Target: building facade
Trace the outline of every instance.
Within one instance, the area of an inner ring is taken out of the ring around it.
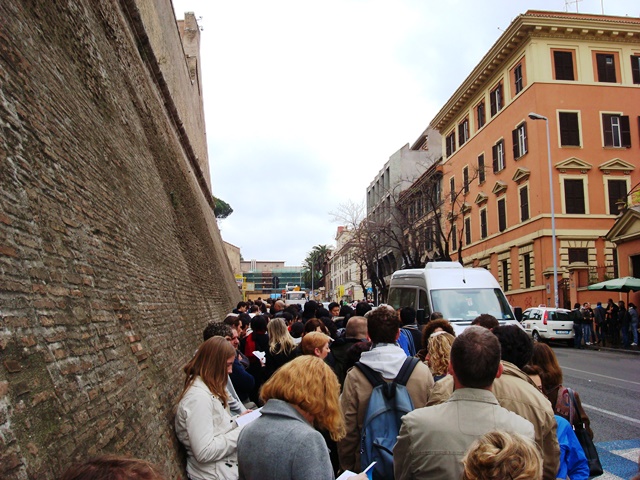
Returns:
[[[267,298],[281,298],[283,290],[289,287],[299,287],[303,290],[309,288],[304,282],[304,278],[303,267],[298,266],[286,267],[284,261],[259,261],[255,260],[241,261],[240,264],[242,275],[241,281],[244,298],[248,299]]]
[[[640,198],[636,199],[635,204],[625,209],[616,221],[606,237],[610,241],[616,245],[617,263],[617,276],[621,277],[630,276],[640,278]],[[636,306],[640,305],[640,292],[631,292],[628,294],[621,294],[616,298],[618,294],[611,292],[613,298],[634,302]],[[639,193],[636,197],[640,197]]]
[[[383,300],[389,278],[394,271],[407,266],[413,266],[408,260],[412,249],[405,244],[403,232],[406,221],[402,211],[397,208],[397,204],[403,192],[408,188],[435,162],[441,158],[441,143],[440,134],[433,127],[428,127],[413,145],[406,145],[392,155],[368,187],[366,197],[366,220],[375,236],[377,257],[374,261],[376,272],[368,272],[370,277],[380,288]],[[379,278],[378,283],[373,278]]]
[[[442,170],[445,207],[441,219],[451,234],[451,257],[465,265],[489,268],[497,278],[514,306],[553,305],[553,290],[552,211],[554,215],[560,306],[568,307],[577,302],[600,300],[600,294],[586,290],[587,285],[616,275],[615,245],[605,238],[617,215],[619,202],[640,179],[638,160],[640,156],[640,19],[636,18],[535,11],[529,11],[516,18],[430,123],[442,134],[443,156]],[[545,117],[548,121],[549,134],[547,138]]]
[[[329,262],[329,274],[328,299],[339,302],[343,301],[350,302],[365,299],[370,282],[367,277],[366,269],[362,262],[358,262],[356,252],[353,243],[353,231],[344,226],[338,226],[336,236],[336,247],[332,252]],[[362,284],[366,285],[363,292]]]

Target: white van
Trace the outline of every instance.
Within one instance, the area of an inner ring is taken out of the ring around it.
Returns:
[[[284,300],[286,305],[294,305],[298,304],[303,306],[307,300],[306,292],[302,291],[286,291]]]
[[[480,314],[487,313],[493,315],[502,324],[508,323],[521,326],[515,317],[514,313],[497,281],[489,271],[483,268],[464,268],[459,262],[429,262],[424,269],[407,269],[394,272],[391,278],[387,303],[396,309],[409,306],[416,310],[419,323],[423,323],[433,311],[442,313],[444,318],[450,321],[457,335],[469,325]]]

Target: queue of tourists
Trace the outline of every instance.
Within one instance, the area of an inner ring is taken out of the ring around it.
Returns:
[[[175,434],[187,453],[186,473],[190,480],[236,479],[250,480],[439,479],[586,479],[601,472],[596,453],[585,447],[594,436],[577,392],[563,385],[562,371],[552,349],[543,343],[535,343],[517,325],[501,325],[492,315],[482,314],[457,337],[450,323],[435,312],[425,325],[416,325],[416,312],[408,307],[396,311],[386,304],[375,308],[364,301],[353,307],[331,304],[326,308],[311,300],[301,309],[276,302],[239,303],[235,311],[222,321],[205,325],[202,343],[184,369],[185,381],[175,407]],[[64,480],[82,480],[88,476],[72,476],[87,465],[71,470]],[[108,458],[99,460],[104,464],[137,460]],[[144,478],[123,476],[106,478]]]
[[[573,310],[574,338],[574,348],[583,348],[590,345],[597,345],[611,347],[633,348],[638,346],[639,315],[635,304],[629,301],[628,305],[620,299],[616,304],[610,297],[605,305],[599,301],[594,308],[588,301],[582,304],[576,303]]]

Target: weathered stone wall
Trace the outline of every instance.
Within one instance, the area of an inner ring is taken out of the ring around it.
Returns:
[[[185,61],[175,67],[187,73],[168,76],[169,63],[161,67],[145,29],[144,17],[135,0],[4,0],[0,8],[0,479],[56,478],[71,462],[104,452],[126,453],[158,463],[171,479],[181,474],[171,422],[173,402],[183,381],[181,369],[199,343],[203,325],[210,319],[221,320],[240,297],[220,238],[201,168],[203,139],[195,132],[185,101],[174,102],[166,93],[199,86],[191,83]],[[152,3],[171,15],[171,0],[139,1],[147,10]],[[175,42],[177,28],[173,20],[166,32],[166,42]]]

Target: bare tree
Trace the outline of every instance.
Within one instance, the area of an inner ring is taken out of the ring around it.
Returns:
[[[403,254],[405,268],[422,267],[428,261],[451,261],[453,253],[457,255],[457,259],[462,262],[462,250],[466,227],[464,219],[471,206],[468,196],[469,185],[480,175],[478,170],[469,171],[458,185],[454,183],[444,186],[442,168],[435,163],[423,176],[401,195],[397,202],[398,208],[395,220],[404,234],[403,246],[398,248]]]
[[[337,210],[330,213],[334,221],[344,226],[350,231],[349,246],[358,271],[358,282],[363,292],[367,292],[367,279],[371,279],[371,287],[375,295],[380,291],[385,291],[387,287],[383,277],[378,276],[377,265],[380,259],[381,246],[379,241],[380,236],[376,225],[365,218],[365,208],[364,203],[356,203],[350,200],[345,203],[339,205]]]
[[[443,185],[443,170],[440,162],[434,162],[421,177],[402,192],[400,187],[405,187],[409,181],[400,182],[388,193],[393,201],[382,209],[382,214],[365,216],[365,204],[357,204],[351,201],[340,205],[337,211],[331,213],[333,219],[351,230],[351,243],[355,260],[358,265],[360,284],[365,291],[365,273],[369,277],[373,290],[385,296],[388,289],[384,274],[379,267],[383,258],[391,252],[401,261],[400,268],[422,268],[429,261],[451,261],[454,255],[462,264],[462,251],[466,225],[464,219],[471,206],[471,201],[468,197],[469,186],[479,175],[478,169],[468,170],[459,185],[449,184],[446,189]]]

